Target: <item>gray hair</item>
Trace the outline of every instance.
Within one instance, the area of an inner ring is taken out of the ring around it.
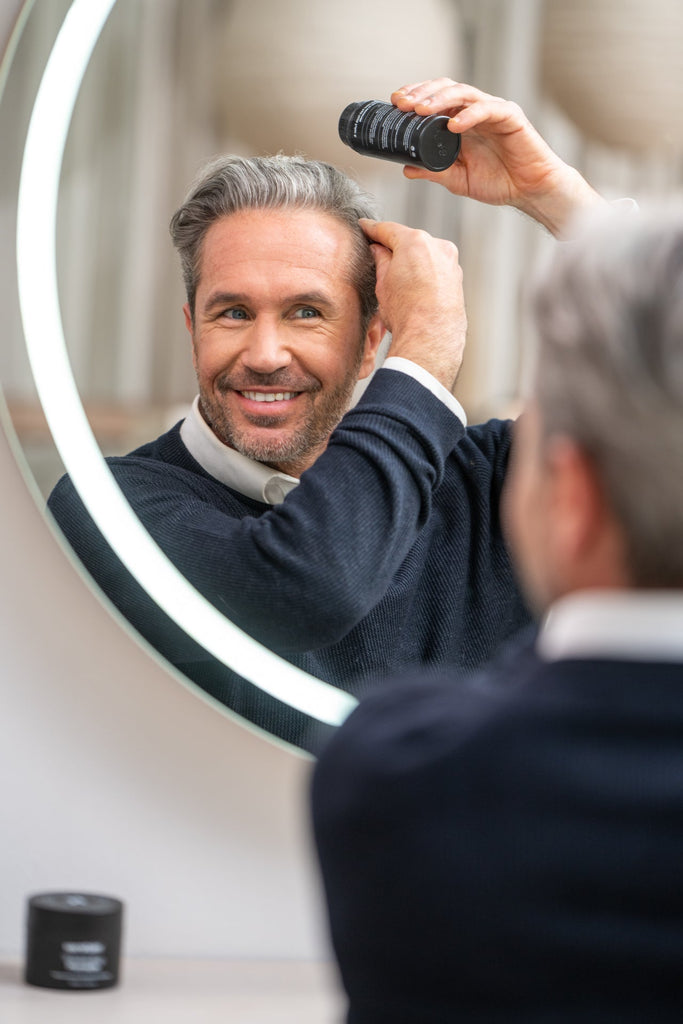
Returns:
[[[339,269],[348,276],[360,299],[363,331],[378,308],[375,292],[375,266],[368,242],[358,223],[359,217],[376,218],[374,201],[358,184],[330,164],[280,154],[275,156],[246,158],[230,156],[218,158],[205,166],[194,181],[186,198],[171,220],[170,230],[174,245],[179,253],[188,302],[193,318],[204,238],[210,226],[221,218],[242,210],[286,208],[319,210],[332,216],[349,228],[355,243],[350,266]]]
[[[631,582],[637,587],[680,587],[683,582],[683,208],[677,207],[640,214],[613,212],[574,242],[561,244],[535,296],[534,310],[539,339],[535,389],[546,436],[562,434],[572,438],[592,457],[612,508],[624,530]]]

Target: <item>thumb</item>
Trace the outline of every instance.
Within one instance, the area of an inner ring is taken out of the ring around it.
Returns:
[[[421,180],[440,181],[435,172],[428,171],[426,168],[419,167],[414,165],[405,165],[403,168],[403,173],[406,178],[413,180],[423,179]]]

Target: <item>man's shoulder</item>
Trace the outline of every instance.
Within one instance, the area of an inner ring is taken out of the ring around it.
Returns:
[[[220,504],[221,507],[235,505],[235,514],[244,514],[241,506],[255,504],[232,490],[205,471],[188,451],[182,440],[179,422],[167,432],[124,455],[107,456],[105,462],[127,498],[140,513],[147,506],[163,501],[197,500]],[[48,506],[58,519],[76,506],[81,509],[80,498],[72,480],[67,473],[58,481],[48,498]]]
[[[472,674],[455,668],[413,671],[396,678],[378,682],[374,690],[366,696],[336,733],[323,753],[317,771],[322,777],[331,771],[342,785],[352,786],[355,778],[362,788],[386,781],[390,791],[395,788],[396,777],[411,777],[411,785],[445,760],[456,758],[461,747],[514,711],[522,691],[546,670],[535,653],[534,630],[528,629],[518,635],[489,666]]]
[[[614,734],[618,723],[635,735],[683,713],[683,665],[658,662],[601,659],[545,661],[537,655],[534,628],[529,628],[508,643],[494,661],[475,673],[458,673],[454,669],[418,670],[397,680],[388,680],[362,700],[322,753],[318,769],[326,795],[335,787],[348,808],[375,805],[379,796],[388,803],[422,801],[425,793],[477,780],[501,792],[522,783],[531,769],[539,780],[548,766],[562,764],[575,748],[585,749],[602,737]]]
[[[181,424],[176,424],[173,428],[156,438],[123,455],[109,455],[104,460],[119,484],[123,486],[127,480],[148,479],[159,476],[172,478],[187,472],[203,474],[201,468],[189,454],[181,441],[179,428]],[[78,495],[71,477],[66,473],[58,481],[47,500],[51,507]]]
[[[110,456],[106,460],[109,465],[133,465],[139,460],[175,465],[189,469],[201,469],[188,451],[182,440],[180,429],[184,421],[180,420],[171,428],[154,439],[144,443],[125,455],[119,456]]]

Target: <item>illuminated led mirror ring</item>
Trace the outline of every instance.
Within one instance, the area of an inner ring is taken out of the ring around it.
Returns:
[[[116,0],[73,0],[46,65],[31,116],[23,158],[18,201],[17,254],[19,298],[28,356],[40,400],[59,454],[87,510],[118,557],[160,607],[211,654],[270,695],[323,722],[338,725],[356,704],[355,697],[303,672],[262,646],[233,624],[189,584],[147,533],[128,503],[102,457],[78,394],[66,347],[58,295],[56,259],[56,230],[59,182],[63,155],[73,110],[90,56]]]

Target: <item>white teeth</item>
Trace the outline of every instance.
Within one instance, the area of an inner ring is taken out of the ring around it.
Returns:
[[[247,399],[259,402],[269,402],[290,400],[296,396],[296,392],[267,393],[251,391],[242,391],[241,394]]]

